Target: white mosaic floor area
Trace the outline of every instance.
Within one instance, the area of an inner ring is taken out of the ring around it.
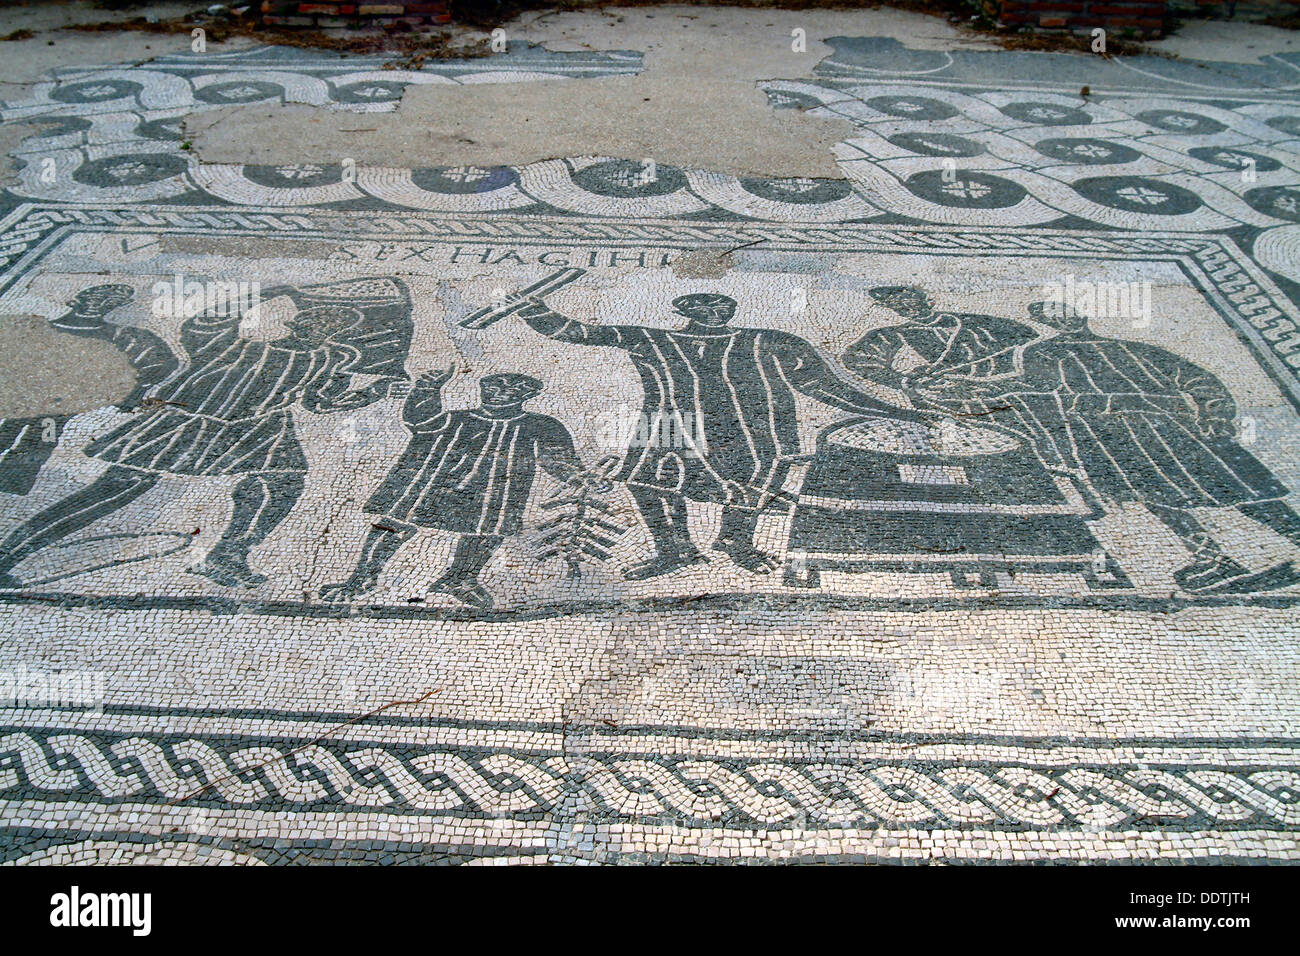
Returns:
[[[0,859],[4,862],[407,863],[1287,861],[1300,857],[1300,623],[1299,259],[1300,109],[1291,82],[1261,92],[1188,86],[1180,67],[1138,62],[1153,97],[1034,69],[1009,90],[989,61],[914,51],[870,39],[844,39],[813,81],[764,83],[773,102],[851,118],[861,134],[838,147],[844,180],[756,180],[593,157],[493,169],[209,166],[180,149],[178,117],[213,104],[277,100],[353,110],[398,99],[404,82],[486,82],[635,72],[637,53],[523,55],[409,75],[270,50],[57,75],[0,118],[37,127],[15,155],[26,164],[0,210],[0,314],[49,320],[60,334],[109,342],[135,366],[141,388],[116,407],[0,422],[0,680]],[[188,287],[256,282],[254,300],[187,310]]]

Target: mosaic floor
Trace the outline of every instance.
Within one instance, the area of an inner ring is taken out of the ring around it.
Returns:
[[[120,404],[81,414],[5,419],[0,430],[0,677],[0,859],[9,862],[142,862],[1275,861],[1300,858],[1300,653],[1300,378],[1300,56],[1270,56],[1252,64],[912,50],[892,39],[839,37],[811,80],[765,82],[770,105],[851,120],[857,133],[835,151],[845,179],[755,179],[593,156],[498,168],[212,165],[182,148],[181,117],[221,105],[279,101],[361,112],[394,109],[408,83],[520,82],[636,73],[640,53],[517,53],[408,71],[283,48],[160,57],[137,67],[61,69],[0,117],[35,128],[14,155],[23,163],[2,207],[0,314],[42,316],[62,335],[111,343],[136,369],[137,389]]]

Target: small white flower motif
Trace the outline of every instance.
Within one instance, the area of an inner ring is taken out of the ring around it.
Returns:
[[[925,111],[924,105],[902,100],[897,100],[892,102],[892,107],[897,110],[910,113]]]
[[[1212,159],[1217,162],[1227,165],[1234,166],[1239,166],[1244,158],[1242,155],[1226,150],[1215,153]]]
[[[793,195],[799,195],[816,189],[819,185],[816,180],[808,178],[794,178],[796,179],[777,180],[769,183],[771,191]]]
[[[1097,144],[1079,144],[1071,149],[1074,154],[1091,158],[1105,158],[1112,155],[1112,150],[1104,146]]]
[[[1117,190],[1117,195],[1135,204],[1154,206],[1165,203],[1170,198],[1164,193],[1141,186],[1126,186]]]
[[[1273,205],[1276,208],[1293,215],[1300,212],[1300,198],[1293,194],[1282,194],[1275,199]]]
[[[399,92],[390,87],[377,85],[359,88],[353,91],[354,95],[366,99],[374,100],[381,99],[392,99],[397,98]]]
[[[1036,119],[1045,120],[1058,119],[1063,118],[1066,114],[1062,111],[1045,107],[1035,107],[1028,110],[1028,115]]]
[[[643,187],[654,180],[645,170],[638,166],[632,166],[620,169],[610,174],[610,181],[623,188],[635,190]]]
[[[1163,125],[1181,128],[1192,128],[1198,125],[1198,121],[1195,117],[1179,116],[1167,116],[1162,119]]]
[[[490,177],[492,171],[476,166],[459,166],[446,169],[442,174],[444,179],[463,184],[475,183],[480,182]]]
[[[106,170],[107,175],[111,176],[119,180],[125,180],[147,174],[149,168],[144,162],[133,161],[116,165]]]
[[[950,195],[971,199],[981,199],[992,191],[988,185],[970,180],[958,180],[941,187],[942,191]]]
[[[308,179],[319,175],[324,171],[322,166],[310,164],[288,164],[275,167],[277,174],[286,179]]]
[[[257,96],[263,95],[263,91],[257,87],[246,85],[215,91],[216,95],[222,98],[233,100],[238,99],[248,99]]]
[[[89,87],[85,87],[80,90],[81,95],[85,98],[90,99],[103,99],[121,95],[117,87],[108,84]]]

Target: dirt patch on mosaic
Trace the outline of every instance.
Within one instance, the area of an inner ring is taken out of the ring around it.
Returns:
[[[0,315],[0,418],[26,418],[44,415],[63,415],[91,410],[118,402],[128,395],[135,384],[135,374],[127,358],[109,342],[82,339],[53,329],[44,317],[30,315]]]

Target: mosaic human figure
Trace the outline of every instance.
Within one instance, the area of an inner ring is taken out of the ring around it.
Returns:
[[[320,588],[323,599],[343,601],[373,589],[384,566],[421,527],[459,533],[451,564],[429,587],[477,608],[490,609],[495,600],[477,578],[505,538],[521,532],[525,508],[539,467],[560,482],[601,481],[585,472],[567,428],[553,417],[525,411],[523,406],[544,388],[538,379],[518,373],[491,374],[480,379],[481,404],[477,408],[444,410],[440,391],[455,371],[427,372],[415,381],[403,410],[403,420],[412,437],[403,453],[363,509],[374,516],[356,568],[345,581]]]
[[[182,371],[150,389],[145,407],[133,419],[90,443],[84,453],[110,465],[93,483],[35,514],[0,542],[0,587],[18,586],[10,571],[23,559],[122,508],[155,486],[163,476],[236,477],[232,516],[219,541],[202,561],[187,569],[225,586],[254,586],[266,580],[246,563],[250,550],[260,544],[287,515],[303,492],[307,462],[294,430],[295,407],[319,414],[357,409],[383,398],[395,382],[406,380],[403,364],[411,337],[410,300],[404,285],[389,279],[368,279],[299,288],[281,287],[267,290],[266,299],[286,298],[297,311],[285,320],[287,335],[269,342],[240,334],[241,315],[207,312],[185,319],[179,335],[188,363]],[[352,387],[357,375],[371,377],[367,384]]]
[[[175,355],[159,336],[139,327],[105,321],[111,312],[131,302],[134,292],[129,285],[105,284],[84,289],[74,296],[66,313],[49,321],[52,328],[81,337],[107,341],[123,353],[136,373],[136,386],[117,406],[123,411],[132,412],[148,390],[174,373],[178,365]],[[22,495],[30,493],[40,470],[56,446],[57,435],[46,434],[51,421],[57,434],[69,415],[0,419],[0,492]]]
[[[994,316],[935,310],[928,296],[920,289],[908,286],[882,286],[869,290],[872,298],[907,319],[907,323],[870,330],[846,349],[843,359],[846,368],[865,379],[903,391],[915,400],[924,402],[926,388],[950,369],[983,363],[977,372],[994,374],[1016,347],[1025,345],[1036,337],[1034,330],[1022,323]]]
[[[519,314],[534,330],[565,343],[623,348],[635,366],[644,391],[642,418],[646,422],[685,421],[693,427],[681,429],[684,447],[667,447],[655,442],[632,444],[613,479],[625,482],[654,540],[655,556],[623,572],[627,579],[640,581],[708,560],[693,544],[687,525],[686,500],[719,504],[723,507],[721,531],[712,547],[749,572],[766,574],[776,565],[776,558],[756,548],[753,540],[759,514],[779,496],[783,460],[800,453],[794,393],[858,414],[920,419],[916,412],[892,407],[842,381],[807,340],[786,331],[730,326],[738,303],[727,295],[709,293],[680,296],[672,301],[674,311],[689,321],[681,330],[584,323],[562,315],[535,297]]]
[[[1235,440],[1236,403],[1224,385],[1208,371],[1166,350],[1149,344],[1100,336],[1090,328],[1086,317],[1059,303],[1039,302],[1029,308],[1034,319],[1059,331],[1024,348],[1018,373],[982,381],[974,376],[964,384],[979,400],[967,407],[1027,437],[1046,466],[1080,472],[1100,499],[1114,503],[1139,502],[1176,535],[1191,554],[1192,561],[1173,575],[1186,592],[1221,593],[1269,590],[1300,582],[1300,573],[1290,561],[1254,574],[1228,555],[1191,512],[1197,508],[1233,508],[1300,546],[1300,516],[1283,500],[1290,492],[1266,467]]]

